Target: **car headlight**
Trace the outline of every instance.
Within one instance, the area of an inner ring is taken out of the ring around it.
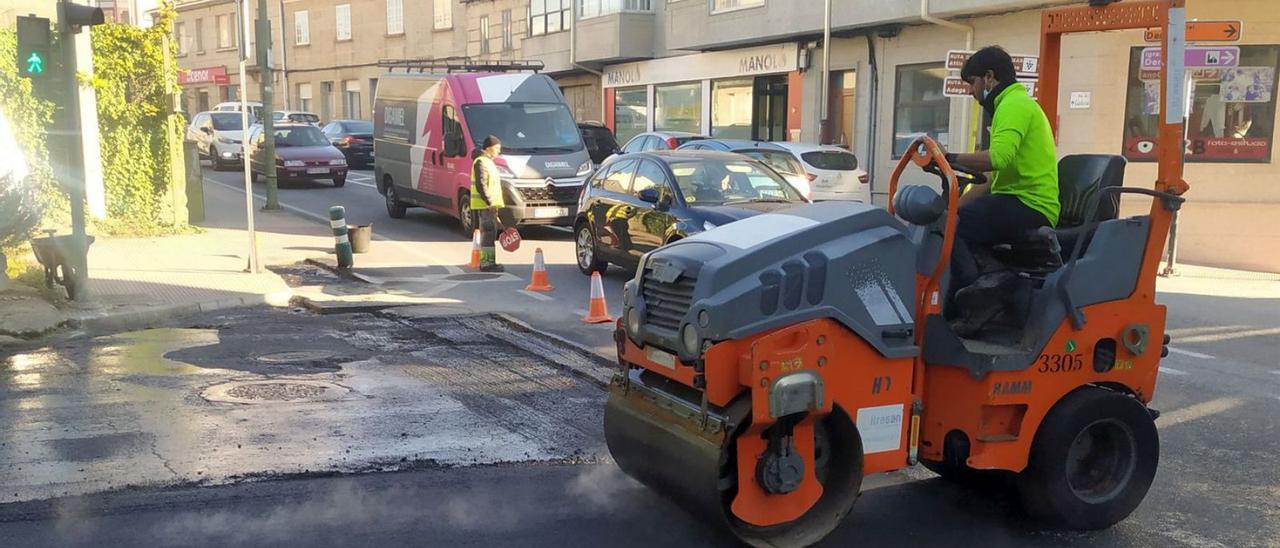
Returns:
[[[592,162],[589,160],[582,162],[577,171],[576,176],[584,176],[588,174],[592,171]]]
[[[695,356],[699,355],[700,350],[700,338],[696,328],[693,324],[685,324],[681,331],[681,342],[687,355],[691,356]]]
[[[709,221],[704,221],[703,226],[703,230],[705,231],[709,231],[717,227],[717,225],[716,224]]]
[[[499,173],[501,177],[511,179],[513,179],[517,176],[509,168],[503,165],[495,164]]]
[[[285,160],[283,163],[284,166],[289,167],[301,167],[305,165],[305,162],[300,160]]]
[[[345,159],[333,159],[329,161],[329,165],[340,166],[346,165],[346,163]]]

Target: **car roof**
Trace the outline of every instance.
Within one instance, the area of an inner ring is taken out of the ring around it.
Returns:
[[[781,147],[773,143],[766,141],[759,141],[732,139],[704,139],[697,142],[705,146],[707,143],[717,143],[727,147],[731,150],[756,149],[767,149],[786,150]]]
[[[785,142],[773,142],[773,144],[792,151],[801,153],[805,152],[820,151],[842,152],[846,153],[853,154],[850,150],[834,145],[824,145],[809,143]]]
[[[330,120],[330,123],[371,123],[373,122],[363,120],[353,119],[336,119],[334,120]]]
[[[647,157],[664,162],[664,163],[678,160],[701,159],[714,159],[740,161],[755,161],[732,152],[708,150],[659,150],[645,152],[633,153],[617,157],[621,159],[628,158]]]
[[[640,135],[652,135],[674,137],[678,138],[687,137],[706,137],[696,133],[677,131],[654,131],[652,132],[647,132]]]

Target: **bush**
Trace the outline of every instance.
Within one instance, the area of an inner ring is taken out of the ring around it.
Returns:
[[[16,64],[16,32],[10,29],[0,30],[0,111],[4,116],[30,171],[26,180],[17,180],[0,172],[0,250],[11,249],[26,240],[40,221],[43,209],[55,204],[60,195],[53,180],[46,145],[46,130],[52,124],[53,104],[35,97],[30,80],[18,76]]]

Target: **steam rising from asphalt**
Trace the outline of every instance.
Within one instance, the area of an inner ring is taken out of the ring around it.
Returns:
[[[585,468],[566,485],[566,492],[569,496],[586,500],[594,507],[604,510],[612,510],[622,498],[621,493],[625,490],[638,488],[639,484],[624,474],[620,469],[613,465],[593,465]]]

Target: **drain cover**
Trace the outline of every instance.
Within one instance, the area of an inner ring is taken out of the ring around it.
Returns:
[[[464,274],[458,274],[445,277],[445,279],[452,281],[476,281],[489,280],[501,277],[503,274],[491,273],[468,273]]]
[[[202,397],[208,401],[217,402],[251,404],[284,402],[289,403],[332,401],[340,399],[350,391],[346,388],[329,382],[304,380],[265,380],[261,381],[236,381],[213,386],[203,392]]]
[[[285,351],[261,355],[256,357],[258,361],[270,364],[292,364],[327,363],[333,360],[335,356],[331,353],[322,351]]]

